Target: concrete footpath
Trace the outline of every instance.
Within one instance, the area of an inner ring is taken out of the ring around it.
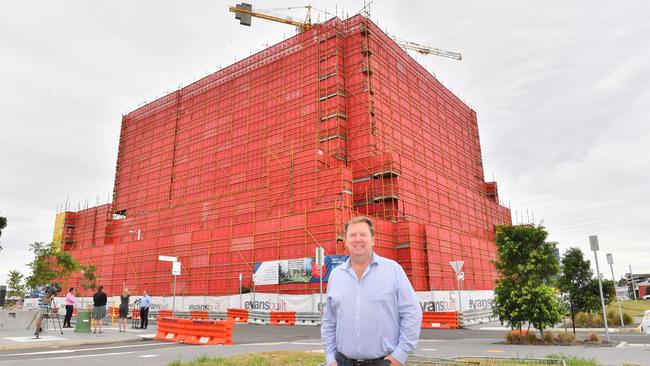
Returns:
[[[156,325],[149,325],[148,329],[138,329],[130,328],[130,321],[127,326],[127,332],[119,332],[117,323],[113,324],[104,325],[103,329],[103,333],[78,333],[74,332],[74,328],[63,328],[63,335],[57,326],[55,331],[53,328],[47,329],[40,335],[39,339],[35,339],[33,327],[28,330],[0,330],[0,352],[4,351],[15,350],[54,347],[62,347],[125,342],[134,342],[153,339],[156,332]]]

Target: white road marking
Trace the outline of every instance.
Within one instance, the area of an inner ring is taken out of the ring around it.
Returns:
[[[264,346],[281,345],[290,343],[288,342],[270,342],[268,343],[256,343],[240,344],[237,345],[241,346]]]
[[[627,342],[626,347],[630,347],[634,348],[638,347],[639,348],[650,348],[650,344],[640,344],[632,343],[628,343]]]
[[[79,349],[73,351],[85,351],[100,350],[115,349],[124,348],[143,347],[152,346],[163,347],[174,346],[178,344],[176,343],[153,343],[151,344],[142,344],[130,345],[110,346],[98,347]]]
[[[9,354],[1,355],[2,357],[13,356],[31,355],[48,354],[55,354],[72,353],[76,351],[70,350],[54,350],[52,351],[45,351],[35,352],[23,353]]]
[[[134,351],[130,351],[128,352],[119,352],[99,354],[81,355],[77,355],[57,357],[41,358],[37,358],[25,360],[13,360],[10,362],[28,361],[30,362],[35,361],[49,360],[68,359],[82,358],[97,357],[120,355],[134,353]],[[8,362],[10,361],[2,361],[4,362]]]
[[[149,358],[158,357],[158,355],[142,355],[138,357],[146,358]]]
[[[418,350],[429,351],[435,351],[438,349],[428,348],[422,348]]]
[[[297,345],[311,345],[322,346],[322,343],[318,342],[293,342],[290,344]]]
[[[30,336],[26,337],[7,337],[3,338],[5,339],[17,342],[34,342],[55,341],[67,340],[69,339],[60,337],[52,336],[41,336],[37,339],[33,336]]]
[[[157,347],[166,347],[178,345],[175,343],[162,343],[158,344],[154,343],[152,344],[144,344],[130,345],[112,346],[98,347],[88,348],[84,348],[73,350],[68,349],[51,351],[34,352],[26,353],[17,353],[0,355],[1,357],[14,356],[45,354],[69,353],[78,352],[89,351],[102,350],[115,349],[126,348],[154,346]]]

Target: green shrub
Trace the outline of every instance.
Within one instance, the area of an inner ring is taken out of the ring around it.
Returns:
[[[552,344],[554,339],[553,334],[550,330],[548,330],[543,333],[542,340],[544,344]]]
[[[626,325],[630,325],[634,323],[633,317],[632,316],[625,312],[623,312],[623,318]]]
[[[523,338],[521,335],[517,334],[516,334],[512,331],[507,331],[505,339],[506,339],[506,343],[511,344],[522,344],[523,342]]]
[[[572,332],[568,332],[566,333],[562,333],[556,334],[556,341],[563,344],[571,344],[575,343],[576,339],[576,337]]]
[[[538,339],[534,331],[529,331],[524,335],[523,339],[524,338],[523,340],[525,344],[536,344]]]
[[[576,327],[588,327],[589,325],[590,318],[588,314],[583,312],[580,312],[576,314],[575,319],[576,323]]]
[[[604,326],[603,318],[601,313],[590,313],[589,327],[591,327],[600,328]]]

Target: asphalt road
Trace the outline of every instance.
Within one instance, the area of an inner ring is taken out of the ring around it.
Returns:
[[[285,350],[296,350],[322,352],[318,327],[280,327],[245,325],[236,325],[234,341],[235,345],[227,346],[196,346],[154,341],[134,342],[96,346],[66,347],[0,353],[0,365],[28,365],[45,363],[49,366],[91,365],[95,366],[108,365],[165,365],[175,360],[189,361],[204,354],[214,357],[245,353]],[[499,344],[503,339],[504,331],[464,329],[460,330],[422,330],[417,354],[426,356],[448,358],[463,356],[509,357],[522,356],[542,357],[551,354],[575,355],[590,358],[594,357],[605,365],[620,365],[624,362],[634,362],[644,365],[650,365],[650,336],[639,334],[616,334],[611,337],[628,339],[628,344],[623,347],[591,347],[579,346],[565,347],[543,346],[515,346]]]

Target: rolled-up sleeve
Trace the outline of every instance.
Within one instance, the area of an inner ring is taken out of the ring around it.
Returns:
[[[334,314],[332,306],[332,300],[330,296],[331,289],[334,285],[334,276],[330,276],[328,283],[326,298],[323,311],[323,318],[321,328],[321,336],[327,365],[335,362],[336,350],[336,314]]]
[[[419,301],[403,269],[401,267],[397,268],[398,294],[398,306],[400,330],[399,342],[392,354],[395,358],[403,364],[406,364],[408,354],[414,351],[417,347],[421,327],[422,315],[422,310],[419,304]]]

